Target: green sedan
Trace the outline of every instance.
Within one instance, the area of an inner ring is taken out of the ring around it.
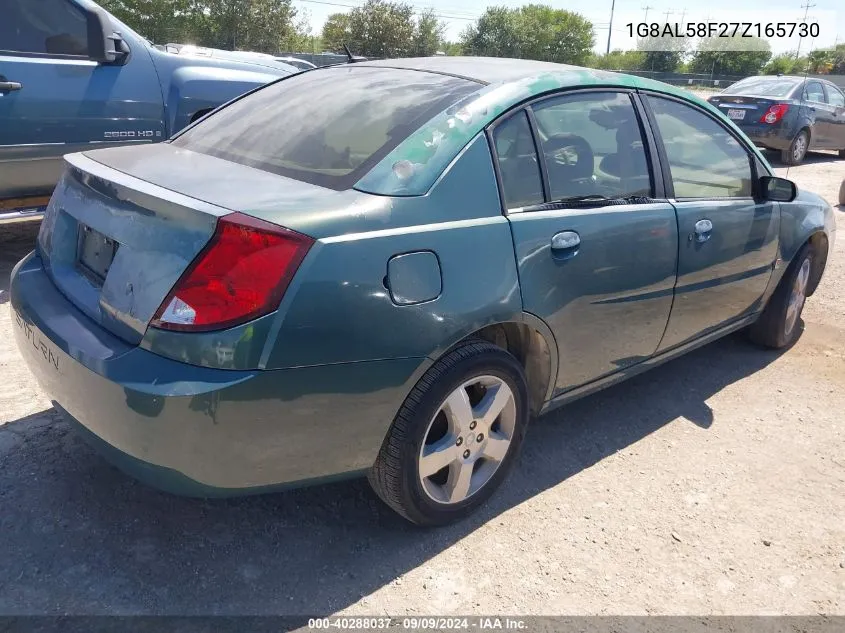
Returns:
[[[200,497],[252,493],[364,474],[382,500],[417,524],[441,524],[461,518],[486,501],[514,465],[530,418],[641,372],[741,328],[758,344],[781,349],[797,340],[804,301],[818,287],[836,233],[832,209],[821,198],[777,177],[754,145],[715,108],[683,91],[644,78],[525,60],[437,57],[366,62],[314,70],[279,80],[224,106],[165,143],[70,154],[45,216],[35,250],[14,269],[11,292],[19,350],[55,405],[116,465],[159,488]]]

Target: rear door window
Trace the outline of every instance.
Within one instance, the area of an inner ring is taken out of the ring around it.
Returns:
[[[520,111],[494,127],[493,138],[506,205],[508,209],[520,208],[545,202],[539,163],[529,122],[525,111]]]
[[[653,195],[648,159],[639,121],[629,95],[625,93],[605,92],[590,92],[551,98],[531,106],[534,112],[548,176],[551,200],[584,196],[603,196],[609,198]]]
[[[233,103],[172,140],[176,146],[337,190],[348,189],[394,148],[435,115],[481,88],[481,84],[461,78],[412,70],[351,65],[305,72],[272,84]]]
[[[812,81],[807,83],[804,92],[804,100],[821,103],[825,103],[827,102],[822,84],[818,82]]]

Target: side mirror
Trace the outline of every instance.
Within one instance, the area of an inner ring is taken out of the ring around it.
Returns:
[[[88,55],[91,60],[105,64],[119,63],[123,61],[128,52],[122,38],[115,31],[108,13],[96,6],[84,5],[78,6],[84,13],[87,21],[88,43]]]
[[[783,202],[791,202],[797,197],[797,186],[791,181],[778,177],[762,176],[760,180],[762,195],[765,200]]]

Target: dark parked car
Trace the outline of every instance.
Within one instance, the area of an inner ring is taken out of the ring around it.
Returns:
[[[740,81],[707,100],[730,119],[757,145],[768,149],[780,151],[782,161],[788,165],[796,165],[802,162],[808,150],[836,150],[845,159],[845,95],[835,84],[821,79],[785,76],[754,76]]]
[[[232,102],[163,144],[98,150],[70,155],[41,227],[36,249],[12,271],[11,294],[17,343],[26,361],[54,402],[118,465],[160,488],[200,495],[247,493],[365,473],[382,499],[414,523],[444,523],[473,511],[502,482],[520,447],[530,417],[620,381],[743,327],[760,344],[784,348],[797,338],[804,301],[817,287],[836,233],[832,208],[821,198],[775,176],[762,154],[712,107],[686,92],[648,79],[526,60],[432,57],[359,63],[300,72]]]

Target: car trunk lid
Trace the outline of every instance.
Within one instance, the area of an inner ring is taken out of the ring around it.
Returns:
[[[57,287],[75,306],[112,333],[133,344],[139,343],[158,309],[174,285],[214,234],[219,218],[238,211],[255,216],[283,217],[285,227],[304,233],[315,210],[351,203],[360,192],[336,192],[166,145],[110,149],[66,156],[67,166],[48,207],[39,237],[39,248],[49,275]]]
[[[711,97],[707,100],[738,125],[757,124],[771,106],[783,101],[771,98],[737,95],[720,95]]]

